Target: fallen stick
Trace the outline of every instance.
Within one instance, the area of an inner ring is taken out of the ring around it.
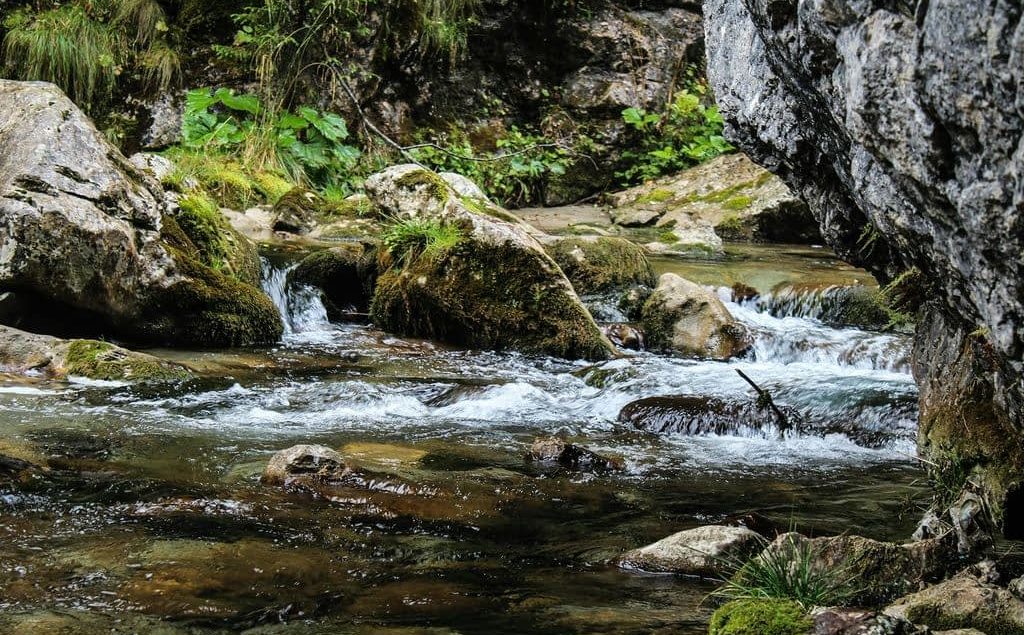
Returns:
[[[786,415],[774,402],[769,392],[763,389],[741,370],[737,368],[736,371],[758,394],[758,405],[761,409],[766,406],[772,409],[777,421],[780,433],[784,433],[792,427]]]

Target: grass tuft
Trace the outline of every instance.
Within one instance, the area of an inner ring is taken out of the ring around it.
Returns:
[[[411,217],[411,218],[394,218],[383,234],[383,243],[394,260],[403,260],[407,262],[420,257],[435,257],[455,247],[463,238],[463,232],[454,225],[433,218]]]

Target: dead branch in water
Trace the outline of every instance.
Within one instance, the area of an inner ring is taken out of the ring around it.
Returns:
[[[768,391],[763,389],[741,370],[737,368],[736,371],[758,394],[757,404],[760,409],[767,407],[773,411],[781,434],[791,429],[791,425],[786,415],[774,402],[771,395]]]

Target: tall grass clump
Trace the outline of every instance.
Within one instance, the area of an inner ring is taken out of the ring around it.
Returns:
[[[93,19],[82,3],[71,3],[36,14],[26,10],[19,10],[3,21],[6,32],[3,48],[6,69],[11,75],[20,79],[49,81],[58,85],[77,103],[87,108],[93,106],[98,99],[111,93],[117,81],[117,66],[122,56],[116,33],[107,25]]]
[[[727,561],[726,565],[732,574],[712,595],[729,601],[741,599],[781,599],[795,601],[806,609],[816,606],[834,606],[856,594],[855,577],[849,566],[843,565],[831,568],[824,566],[820,547],[815,546],[810,540],[797,539],[797,534],[790,533],[778,544],[766,548],[758,555],[746,561]]]
[[[414,217],[393,218],[383,234],[382,241],[393,259],[409,262],[419,257],[435,257],[455,247],[463,239],[463,232],[456,226],[434,218]]]

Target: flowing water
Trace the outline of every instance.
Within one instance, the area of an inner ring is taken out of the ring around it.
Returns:
[[[713,581],[622,571],[611,562],[618,554],[686,528],[753,514],[763,524],[821,534],[849,531],[887,540],[910,535],[924,491],[913,459],[916,391],[908,370],[907,337],[831,327],[816,319],[816,297],[834,285],[871,284],[869,276],[840,263],[824,250],[745,248],[718,262],[659,261],[656,265],[720,289],[731,311],[756,334],[752,358],[728,363],[696,362],[645,353],[596,365],[520,355],[454,350],[422,341],[393,337],[361,324],[330,324],[315,292],[286,287],[287,265],[266,265],[264,286],[289,323],[284,341],[274,348],[225,352],[157,351],[192,366],[206,377],[181,386],[147,388],[80,382],[59,384],[0,377],[0,453],[46,461],[50,471],[16,482],[0,481],[0,631],[58,632],[259,633],[704,633],[712,607],[705,599]],[[644,397],[685,394],[749,400],[752,390],[734,371],[739,368],[771,391],[777,402],[798,408],[814,426],[802,436],[739,428],[731,434],[691,437],[645,435],[616,421],[622,406]],[[259,484],[259,475],[271,453],[297,443],[321,443],[341,450],[378,477],[328,500]],[[538,468],[522,458],[535,437],[554,433],[625,462],[624,472],[601,476]],[[733,302],[726,288],[739,281],[759,290],[761,301]],[[770,299],[800,293],[799,311]]]

